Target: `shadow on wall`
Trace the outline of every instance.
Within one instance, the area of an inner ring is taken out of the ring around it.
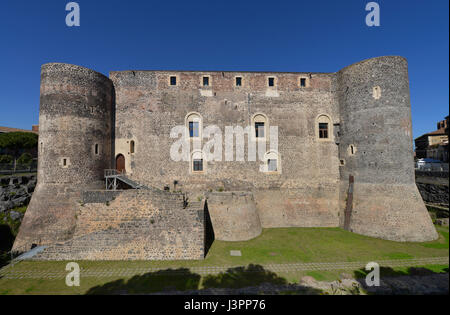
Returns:
[[[205,224],[204,231],[204,245],[205,251],[204,253],[205,257],[206,257],[215,239],[215,236],[213,227],[210,215],[208,208],[208,204],[206,200],[205,199],[204,210],[204,220]]]
[[[172,292],[176,291],[181,292],[186,291],[187,293],[199,290],[201,276],[192,272],[188,269],[183,268],[174,270],[170,269],[156,272],[134,277],[127,281],[122,279],[108,283],[104,285],[91,288],[86,294],[91,295],[140,294],[147,294],[159,292]],[[203,279],[203,290],[214,289],[238,289],[242,288],[253,287],[264,284],[270,284],[276,286],[282,286],[288,284],[286,280],[278,276],[273,272],[265,270],[262,266],[256,265],[250,265],[247,267],[242,267],[230,268],[225,272],[215,275],[208,275]],[[305,287],[300,291],[304,294],[320,294],[321,290]]]
[[[360,285],[368,294],[373,295],[428,295],[449,294],[449,276],[448,278],[449,267],[442,270],[444,272],[435,272],[429,269],[420,267],[411,267],[404,271],[400,270],[395,270],[389,267],[380,267],[380,287],[368,287],[366,283],[365,278],[368,272],[364,269],[361,269],[354,272],[354,277],[356,278]]]

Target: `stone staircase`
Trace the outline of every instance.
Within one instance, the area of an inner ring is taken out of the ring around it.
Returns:
[[[149,189],[147,186],[143,185],[140,184],[130,179],[125,175],[122,174],[117,176],[117,179],[128,185],[134,189]]]
[[[125,173],[121,173],[116,170],[104,170],[104,176],[106,183],[106,189],[109,190],[117,190],[119,183],[119,182],[123,183],[127,185],[133,189],[149,189],[149,188],[127,177]]]

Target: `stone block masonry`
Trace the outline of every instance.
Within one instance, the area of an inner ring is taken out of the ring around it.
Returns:
[[[114,200],[104,203],[89,203],[80,205],[76,215],[77,219],[72,240],[51,246],[33,259],[39,260],[202,260],[205,255],[205,229],[203,208],[201,203],[193,203],[184,208],[184,202],[183,195],[153,190],[130,190],[119,193]]]

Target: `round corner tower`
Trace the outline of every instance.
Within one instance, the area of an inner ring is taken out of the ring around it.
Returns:
[[[427,241],[437,239],[437,234],[427,210],[415,184],[412,135],[411,111],[407,60],[396,55],[365,60],[345,68],[338,73],[339,96],[341,123],[339,153],[343,165],[340,172],[341,180],[341,203],[345,209],[341,216],[341,225],[345,225],[353,232],[374,237],[397,241]],[[349,188],[350,177],[354,177],[353,189]],[[352,198],[354,202],[347,202],[348,198]]]
[[[38,182],[37,187],[23,221],[13,249],[17,251],[29,250],[32,245],[43,245],[71,238],[75,224],[75,213],[81,198],[81,190],[98,187],[102,181],[104,169],[111,168],[112,151],[113,101],[114,96],[112,80],[99,73],[80,66],[56,63],[42,65],[40,95]]]

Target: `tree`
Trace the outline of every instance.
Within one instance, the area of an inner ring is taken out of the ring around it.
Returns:
[[[0,134],[0,148],[5,149],[9,151],[13,154],[14,160],[14,165],[16,165],[18,156],[21,150],[25,150],[35,148],[38,146],[38,135],[31,133],[17,132],[8,133]]]
[[[33,159],[32,155],[28,153],[24,153],[17,159],[17,163],[20,165],[28,165],[28,166],[32,163]]]

